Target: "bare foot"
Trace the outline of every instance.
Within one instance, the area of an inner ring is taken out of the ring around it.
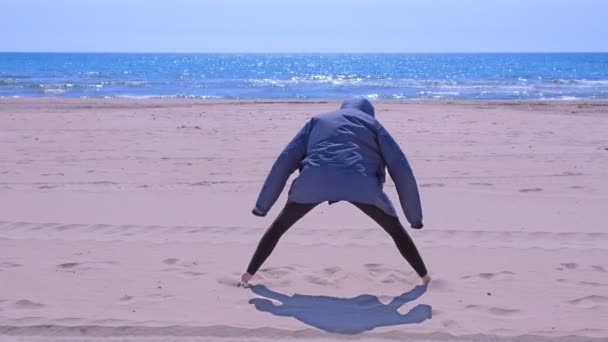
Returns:
[[[421,278],[422,284],[425,286],[429,284],[431,280],[431,278],[427,273],[425,276]]]
[[[238,284],[237,286],[245,288],[247,288],[251,287],[251,284],[249,282],[253,276],[253,275],[250,274],[246,272],[241,276],[241,279]]]

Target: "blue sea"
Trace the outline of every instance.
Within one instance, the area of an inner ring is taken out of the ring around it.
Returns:
[[[608,53],[504,54],[138,54],[84,53],[0,53],[0,97],[110,98],[115,97],[154,98],[259,99],[338,99],[350,96],[363,96],[373,99],[456,99],[477,100],[608,99]]]

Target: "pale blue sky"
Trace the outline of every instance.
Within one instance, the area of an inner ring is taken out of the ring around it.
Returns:
[[[194,0],[0,0],[0,51],[210,52],[453,52],[608,51],[608,0],[378,0],[218,0],[214,1]]]

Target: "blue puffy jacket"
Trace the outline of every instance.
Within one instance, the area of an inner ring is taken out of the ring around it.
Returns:
[[[374,108],[368,100],[361,98],[345,100],[338,111],[315,116],[302,128],[277,158],[265,182],[258,198],[254,212],[260,215],[265,215],[277,200],[289,177],[297,168],[301,172],[293,182],[289,191],[288,202],[311,203],[346,201],[363,203],[375,205],[390,215],[397,217],[396,211],[383,189],[386,167],[394,181],[405,216],[413,227],[420,227],[422,223],[422,211],[418,189],[415,178],[405,155],[390,134],[374,117]]]

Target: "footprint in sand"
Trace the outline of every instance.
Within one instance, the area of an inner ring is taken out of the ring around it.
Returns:
[[[522,315],[522,311],[518,309],[514,309],[499,307],[487,307],[479,305],[466,305],[465,308],[476,312],[482,315],[491,315],[496,317],[505,318],[524,318],[524,315]]]
[[[397,269],[391,269],[380,264],[369,263],[364,265],[368,275],[380,281],[380,282],[390,284],[397,283],[410,284],[413,278],[411,274],[403,270]]]
[[[401,283],[405,284],[410,282],[411,280],[411,276],[404,271],[400,270],[392,270],[381,279],[380,282],[388,284]]]
[[[328,285],[335,285],[335,283],[333,280],[326,278],[328,277],[324,277],[313,275],[309,275],[305,277],[305,280],[310,283],[317,285],[327,286]]]
[[[104,262],[84,262],[80,263],[76,262],[70,262],[59,264],[56,266],[59,271],[67,272],[76,273],[76,271],[87,271],[95,269],[100,269],[99,265],[113,265],[117,262],[109,261]]]
[[[339,285],[341,282],[349,277],[349,273],[340,272],[343,270],[339,267],[332,267],[321,270],[320,274],[314,273],[316,274],[308,274],[305,278],[308,282],[319,285]]]
[[[445,321],[441,321],[441,324],[444,328],[453,329],[462,327],[455,321],[453,320],[443,320]],[[433,316],[435,316],[435,310],[433,310]]]
[[[600,295],[590,295],[584,297],[568,301],[571,304],[581,308],[590,309],[596,308],[608,304],[608,297]]]
[[[74,262],[70,262],[66,263],[60,264],[56,266],[59,271],[64,272],[75,274],[76,274],[77,271],[82,272],[80,271],[85,271],[90,270],[90,267],[83,267],[83,264]]]
[[[217,277],[217,282],[222,285],[233,287],[237,287],[238,284],[240,279],[240,274],[236,273],[233,273],[232,276],[222,276],[218,278]]]
[[[57,265],[58,268],[65,269],[71,269],[76,267],[80,265],[79,263],[72,262],[70,263],[65,263]]]
[[[163,264],[175,267],[166,268],[161,270],[161,272],[177,272],[182,276],[188,278],[194,278],[202,276],[208,273],[205,272],[197,271],[190,269],[198,267],[198,261],[181,261],[177,258],[169,258],[162,261]]]
[[[566,263],[561,263],[560,266],[562,267],[558,267],[555,269],[561,271],[566,270],[572,270],[578,268],[578,264],[573,262],[570,262]]]
[[[423,183],[425,184],[421,184],[420,187],[427,188],[441,188],[445,186],[445,184],[441,183]]]
[[[256,275],[260,281],[265,283],[270,286],[286,286],[291,284],[293,278],[291,275],[295,273],[296,268],[289,266],[285,266],[281,267],[270,267],[261,269]]]
[[[540,192],[544,190],[541,188],[523,188],[525,189],[521,189],[518,191],[524,193],[533,192]]]
[[[37,188],[42,190],[49,189],[53,189],[59,186],[55,185],[40,185],[42,186],[38,186]]]
[[[77,325],[83,322],[84,320],[80,318],[68,317],[64,318],[55,319],[55,322],[63,324],[76,325]]]
[[[578,266],[578,264],[573,262],[570,262],[566,263],[561,263],[561,265],[567,269],[576,269]]]
[[[363,265],[367,272],[370,276],[375,277],[387,274],[389,271],[389,269],[380,264],[373,263],[369,263]]]
[[[264,268],[260,270],[260,274],[264,276],[265,278],[276,279],[286,276],[294,272],[296,268],[289,266],[285,266],[281,267],[272,267]]]
[[[83,226],[84,225],[74,224],[68,224],[64,225],[59,225],[53,228],[57,231],[64,231],[72,229],[82,228]]]
[[[608,284],[599,283],[595,282],[587,281],[579,281],[578,284],[580,285],[594,287],[601,287],[608,286]]]
[[[469,275],[461,277],[461,279],[482,280],[497,280],[502,281],[513,280],[514,278],[515,273],[514,273],[510,271],[501,271],[503,272],[489,273],[480,273],[476,275]]]
[[[429,291],[446,292],[454,292],[455,290],[451,288],[450,284],[448,281],[441,277],[436,275],[432,279],[428,286]]]
[[[20,301],[16,301],[13,305],[14,308],[19,309],[39,309],[45,307],[45,305],[40,303],[38,303],[28,300],[18,300]]]
[[[126,295],[122,297],[119,300],[122,302],[130,302],[135,297]]]
[[[521,315],[521,310],[517,309],[509,309],[497,307],[490,307],[488,310],[489,313],[499,317],[507,317],[516,318]]]
[[[477,182],[473,182],[468,184],[471,184],[469,185],[479,186],[490,187],[495,185],[491,183]]]
[[[174,265],[180,260],[176,258],[169,258],[162,261],[162,262],[167,265]]]
[[[336,267],[331,267],[323,269],[321,273],[325,275],[330,276],[335,274],[340,271],[341,271],[341,267],[335,266]]]
[[[163,301],[169,298],[174,297],[174,295],[167,294],[163,293],[154,293],[146,296],[146,300],[150,301],[155,302]]]

